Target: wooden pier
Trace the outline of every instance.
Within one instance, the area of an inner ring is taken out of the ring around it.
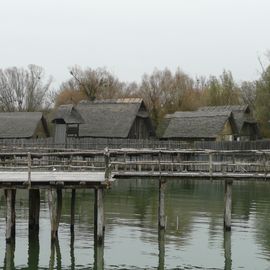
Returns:
[[[29,230],[38,230],[39,226],[40,196],[40,190],[45,189],[47,194],[51,225],[51,238],[54,242],[56,238],[61,215],[62,201],[62,189],[72,189],[70,228],[74,231],[74,224],[76,189],[95,189],[94,220],[94,235],[97,243],[103,243],[105,223],[103,199],[104,189],[113,186],[113,181],[119,178],[128,178],[133,177],[147,179],[147,178],[156,179],[159,183],[159,199],[158,220],[159,228],[164,229],[166,225],[164,208],[166,183],[170,179],[194,179],[223,181],[225,185],[224,204],[224,230],[231,230],[232,185],[234,180],[245,181],[270,181],[270,151],[250,151],[183,150],[149,149],[125,149],[97,151],[91,151],[40,149],[12,149],[12,151],[0,152],[0,188],[5,190],[6,204],[6,237],[7,243],[15,238],[16,216],[15,211],[16,189],[29,189]]]

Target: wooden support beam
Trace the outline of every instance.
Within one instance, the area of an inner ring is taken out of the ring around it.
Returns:
[[[230,231],[231,229],[231,221],[232,203],[232,185],[233,181],[230,179],[226,180],[225,181],[225,188],[224,205],[225,203],[224,212],[224,228],[226,231]]]
[[[72,189],[71,198],[71,215],[70,228],[72,232],[74,231],[75,217],[75,208],[76,194],[76,190],[74,189]]]
[[[62,205],[62,190],[60,189],[49,189],[48,192],[48,201],[50,214],[51,228],[51,240],[53,243],[56,239],[57,241],[58,233],[58,229],[61,215]]]
[[[95,240],[97,244],[103,244],[104,236],[104,227],[105,229],[104,222],[104,211],[103,192],[103,188],[96,188],[95,191],[95,195],[94,214],[94,228]]]
[[[37,189],[30,189],[29,192],[29,230],[39,230],[39,224],[40,206],[40,191]]]
[[[159,229],[165,229],[165,192],[166,182],[165,180],[160,178],[159,183],[159,204],[158,215],[158,219]]]
[[[15,218],[16,220],[15,208],[16,190],[14,189],[7,189],[5,190],[6,204],[6,240],[7,242],[11,242],[14,238],[15,240],[15,231],[16,223]]]

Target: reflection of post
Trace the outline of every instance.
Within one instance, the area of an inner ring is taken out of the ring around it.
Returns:
[[[31,231],[33,232],[29,233],[28,259],[28,265],[29,269],[38,269],[39,257],[39,249],[40,251],[39,242],[39,236],[37,231]]]
[[[94,248],[94,270],[97,270],[104,269],[104,241],[102,244],[98,243],[95,241]]]
[[[8,242],[15,238],[15,206],[16,190],[11,189],[7,189],[6,191],[5,189],[6,205],[6,241]]]
[[[57,265],[57,269],[62,269],[61,260],[62,262],[61,255],[61,254],[59,242],[58,238],[57,238],[54,244],[55,244],[56,250],[56,257]]]
[[[57,264],[56,269],[62,269],[61,262],[61,254],[59,242],[58,238],[56,238],[55,241],[51,242],[51,252],[49,264],[49,269],[51,270],[56,268],[54,268],[55,262],[55,253],[56,255],[56,262]]]
[[[231,250],[231,232],[229,231],[224,231],[224,249],[225,263],[224,270],[231,270],[232,268]]]
[[[166,181],[162,179],[160,179],[159,182],[159,208],[158,219],[159,229],[165,229],[165,191]]]
[[[49,189],[48,192],[48,201],[50,214],[51,226],[51,241],[55,241],[57,238],[59,224],[61,215],[62,203],[62,190],[60,189],[55,190],[53,189]]]
[[[55,242],[51,242],[51,252],[49,264],[49,270],[53,270],[54,269],[55,259]]]
[[[15,269],[14,262],[15,245],[15,243],[14,239],[6,243],[6,250],[4,262],[4,268],[2,269],[11,270]]]
[[[163,230],[159,230],[158,235],[159,252],[159,261],[158,270],[164,270],[165,268],[165,231]]]
[[[97,243],[98,244],[103,244],[104,236],[104,211],[103,192],[103,188],[96,188],[95,191],[95,196],[94,215],[94,228],[95,240]]]
[[[37,189],[30,189],[29,192],[29,229],[32,230],[39,230],[39,223],[40,205],[40,191]]]
[[[76,190],[74,189],[72,189],[71,200],[71,222],[70,226],[71,232],[74,232],[75,215],[75,206],[76,194]]]
[[[231,221],[232,203],[232,185],[233,181],[230,179],[226,180],[225,181],[225,196],[224,200],[225,205],[224,212],[224,229],[228,231],[232,230],[231,229]]]
[[[70,253],[71,265],[70,269],[73,270],[75,269],[75,262],[74,247],[74,232],[71,232],[70,247]]]

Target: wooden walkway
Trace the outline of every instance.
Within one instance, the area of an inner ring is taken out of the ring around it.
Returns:
[[[158,222],[160,230],[165,228],[165,191],[166,183],[170,178],[185,179],[216,180],[225,182],[224,228],[231,230],[231,218],[232,184],[234,180],[266,181],[270,180],[270,150],[227,151],[201,150],[131,149],[108,149],[92,151],[41,149],[23,149],[0,152],[0,188],[5,190],[7,213],[6,238],[8,242],[15,237],[15,201],[17,189],[29,189],[29,228],[39,228],[40,189],[46,189],[50,212],[52,241],[56,239],[61,214],[62,200],[62,189],[72,189],[71,208],[71,229],[74,228],[74,224],[76,189],[86,188],[95,190],[94,220],[95,224],[95,239],[99,242],[103,242],[104,230],[104,220],[103,189],[112,186],[114,180],[120,178],[147,178],[156,179],[159,183],[159,199]]]

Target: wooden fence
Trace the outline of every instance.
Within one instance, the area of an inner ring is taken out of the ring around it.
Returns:
[[[230,142],[226,141],[217,142],[213,141],[197,141],[188,143],[183,141],[163,140],[139,140],[133,139],[89,138],[68,138],[65,144],[56,144],[53,137],[49,138],[29,139],[0,139],[0,147],[3,149],[22,148],[20,149],[35,148],[60,149],[81,149],[102,150],[106,147],[113,149],[129,148],[136,149],[200,149],[225,150],[265,150],[270,149],[270,140],[263,140],[242,142],[234,141]]]

